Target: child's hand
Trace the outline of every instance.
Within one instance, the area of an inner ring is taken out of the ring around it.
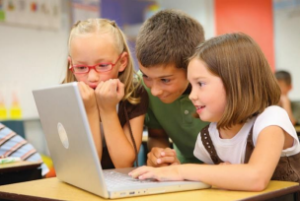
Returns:
[[[136,179],[144,180],[147,179],[154,179],[160,181],[179,181],[183,180],[183,179],[180,173],[180,166],[176,165],[173,166],[163,167],[156,168],[147,166],[140,167],[130,172],[128,175]]]
[[[97,87],[95,92],[96,92],[97,101],[100,109],[101,110],[107,111],[114,110],[116,109],[116,105],[121,101],[124,96],[124,84],[118,79],[111,79],[104,82],[101,82]]]
[[[179,160],[177,158],[176,151],[172,149],[168,148],[162,149],[164,148],[160,148],[156,147],[154,149],[153,147],[149,153],[148,152],[147,159],[148,157],[147,164],[148,166],[159,167],[171,165],[175,165],[180,164]]]
[[[81,96],[83,100],[86,111],[87,112],[97,109],[97,104],[94,90],[87,85],[83,82],[78,82],[78,86],[80,91]]]

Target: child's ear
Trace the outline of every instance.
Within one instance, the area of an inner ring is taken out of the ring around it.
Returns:
[[[120,59],[120,63],[119,72],[123,72],[127,66],[128,64],[128,58],[129,60],[128,55],[128,53],[127,52],[123,52]]]
[[[289,85],[289,90],[287,91],[291,91],[293,87],[292,88],[292,84]]]
[[[71,57],[69,55],[68,58],[67,65],[70,70],[71,67]]]

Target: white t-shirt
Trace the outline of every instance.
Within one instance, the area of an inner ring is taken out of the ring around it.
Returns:
[[[294,142],[293,146],[282,151],[281,156],[289,156],[294,155],[300,152],[300,146],[296,131],[289,118],[285,110],[278,106],[269,106],[259,115],[247,121],[237,134],[233,138],[229,139],[221,139],[215,123],[211,123],[208,130],[212,141],[218,155],[220,159],[225,162],[229,162],[232,164],[239,164],[244,163],[245,152],[245,148],[247,143],[247,138],[249,134],[250,130],[254,123],[253,132],[253,141],[255,146],[258,137],[261,131],[265,128],[272,125],[276,125],[280,127],[284,130],[290,135],[294,138]],[[201,139],[201,135],[199,134],[195,145],[194,152],[195,157],[207,164],[214,164],[209,154],[206,150],[202,143]]]

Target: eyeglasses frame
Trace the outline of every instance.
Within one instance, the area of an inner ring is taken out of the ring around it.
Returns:
[[[68,58],[69,63],[70,61],[70,65],[69,70],[70,70],[75,74],[88,74],[92,68],[93,69],[98,73],[110,72],[120,59],[122,55],[123,51],[118,57],[116,61],[114,63],[108,62],[96,63],[98,64],[92,65],[73,65],[73,64],[72,60],[70,56]],[[111,69],[104,71],[100,71],[96,70],[96,66],[101,65],[99,64],[106,65],[110,65],[112,66]],[[87,67],[88,67],[88,71],[84,73],[79,73],[74,71],[74,67],[78,67],[76,66]]]

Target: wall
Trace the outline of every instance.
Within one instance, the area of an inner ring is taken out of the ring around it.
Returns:
[[[244,1],[236,0],[215,0],[215,18],[216,34],[218,35],[231,32],[243,32],[249,35],[259,44],[267,59],[273,71],[275,67],[274,52],[274,46],[273,13],[272,0],[242,0]]]
[[[300,74],[300,59],[299,61],[300,51],[300,0],[248,0],[215,0],[216,35],[223,34],[229,32],[241,31],[250,35],[259,44],[267,58],[272,69],[274,70],[287,70],[293,75],[293,88],[289,95],[292,100],[300,100],[300,80],[298,78]]]
[[[5,24],[0,24],[0,100],[3,96],[7,107],[11,107],[12,98],[12,94],[16,93],[22,109],[24,123],[25,137],[40,153],[48,154],[48,151],[40,122],[38,118],[38,114],[32,94],[32,90],[57,84],[59,84],[64,77],[67,54],[67,42],[70,25],[70,10],[68,0],[63,0],[61,3],[61,25],[58,30],[53,30]]]
[[[0,40],[0,95],[4,96],[5,100],[6,106],[10,107],[12,99],[12,93],[16,93],[22,108],[23,118],[26,119],[38,118],[38,115],[32,94],[32,90],[60,83],[63,78],[67,55],[67,40],[70,26],[69,19],[70,14],[67,5],[67,1],[61,1],[62,3],[61,27],[57,30],[40,29],[31,27],[25,27],[0,24],[0,31],[1,35]]]
[[[191,16],[200,22],[204,28],[205,34],[206,39],[213,37],[215,35],[214,16],[214,1],[210,0],[187,0],[183,1],[181,0],[158,0],[156,1],[160,4],[162,8],[169,9],[178,9],[189,14]]]
[[[292,76],[293,88],[289,95],[292,100],[300,100],[300,45],[300,0],[287,0],[283,1],[277,0],[274,3],[274,20],[275,42],[275,53],[276,69],[281,70],[286,70],[290,72]]]

